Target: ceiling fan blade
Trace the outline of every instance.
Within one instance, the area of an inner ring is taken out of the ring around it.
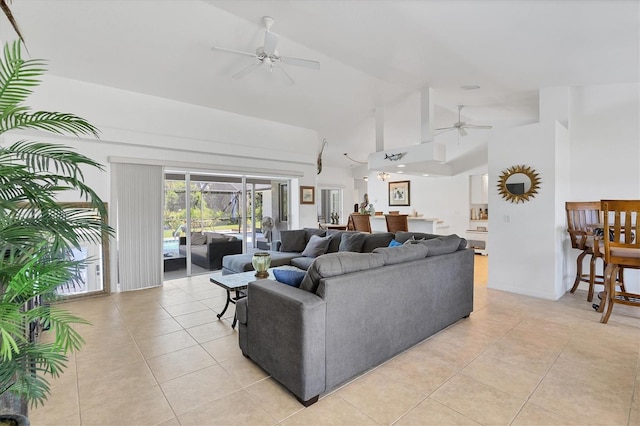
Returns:
[[[320,68],[320,64],[318,61],[296,58],[282,56],[280,59],[283,63],[290,65],[299,66],[319,70]]]
[[[277,34],[274,33],[269,31],[265,31],[264,46],[263,48],[266,55],[270,56],[274,54],[278,43],[278,38]]]
[[[465,128],[476,129],[492,129],[493,126],[487,125],[479,125],[465,124],[464,126]]]
[[[256,62],[241,70],[232,76],[232,78],[236,79],[240,79],[242,78],[256,69],[261,65],[261,62]]]
[[[284,84],[290,86],[295,84],[295,82],[283,67],[278,66],[274,66],[270,69],[272,73],[278,75],[281,80],[282,80]]]
[[[254,53],[245,52],[231,49],[222,48],[217,46],[213,46],[212,49],[214,51],[220,51],[230,53],[237,54],[245,56],[256,57],[256,54]]]
[[[468,134],[464,128],[460,127],[458,127],[458,131],[459,135],[464,137],[465,136]]]
[[[457,127],[445,127],[443,128],[437,128],[433,130],[452,130],[456,128]]]

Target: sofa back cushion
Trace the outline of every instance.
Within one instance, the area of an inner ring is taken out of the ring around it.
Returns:
[[[428,247],[422,244],[410,244],[408,245],[402,245],[398,247],[380,247],[373,250],[373,253],[382,255],[384,261],[384,265],[389,265],[411,261],[427,257],[428,251]]]
[[[191,245],[203,245],[207,243],[207,237],[204,235],[200,233],[191,233]]]
[[[375,248],[382,247],[387,247],[391,241],[394,237],[394,233],[382,232],[380,233],[376,233],[366,234],[365,237],[361,252],[364,253],[371,253]]]
[[[399,231],[395,233],[395,240],[401,243],[405,243],[407,241],[412,239],[419,240],[427,240],[436,238],[441,236],[439,235],[415,232]]]
[[[383,266],[384,260],[382,256],[371,253],[366,253],[341,252],[337,253],[330,253],[316,258],[310,266],[299,288],[315,293],[322,278],[330,277]]]
[[[366,234],[358,232],[352,232],[348,233],[346,232],[341,234],[340,239],[340,243],[337,251],[344,252],[354,252],[361,253],[362,249],[366,235]]]
[[[455,234],[452,234],[447,236],[439,236],[439,237],[426,240],[407,240],[404,244],[411,245],[418,244],[426,246],[428,248],[428,252],[427,256],[435,256],[454,252],[465,248],[467,244],[466,239],[462,238]]]
[[[302,252],[306,245],[306,233],[304,229],[299,230],[284,230],[280,231],[280,237],[281,243],[279,251],[284,252]]]

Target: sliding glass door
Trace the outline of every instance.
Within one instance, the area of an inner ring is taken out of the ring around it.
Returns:
[[[163,248],[165,280],[185,276],[207,273],[220,269],[223,255],[252,251],[258,248],[268,249],[273,228],[276,224],[273,218],[273,202],[272,187],[277,188],[276,181],[269,179],[182,172],[165,172],[164,248]]]

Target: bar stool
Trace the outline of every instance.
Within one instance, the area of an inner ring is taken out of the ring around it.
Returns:
[[[391,232],[394,233],[400,231],[408,231],[408,215],[390,214],[385,215],[386,224],[387,228],[387,232]]]

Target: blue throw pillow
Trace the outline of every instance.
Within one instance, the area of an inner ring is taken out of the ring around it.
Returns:
[[[305,271],[292,270],[288,269],[274,269],[273,273],[277,281],[294,287],[299,287],[306,273]]]
[[[398,247],[403,245],[403,244],[399,242],[394,239],[392,239],[389,244],[388,247]]]

